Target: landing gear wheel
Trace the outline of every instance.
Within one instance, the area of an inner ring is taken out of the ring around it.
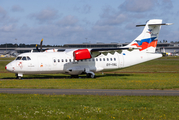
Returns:
[[[87,74],[87,78],[95,78],[95,75],[91,73],[87,73],[86,76]]]
[[[18,79],[21,80],[22,79],[21,76],[18,76]]]
[[[90,73],[88,73],[86,74],[87,78],[90,78]]]
[[[92,78],[95,78],[95,75],[94,74],[90,74],[91,79]]]
[[[17,79],[21,80],[23,75],[21,74],[15,74],[16,78]]]
[[[15,74],[16,78],[17,80],[18,78],[18,74]]]

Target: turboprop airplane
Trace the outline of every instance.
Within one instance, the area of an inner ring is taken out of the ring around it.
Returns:
[[[158,58],[162,57],[162,54],[155,53],[156,48],[158,39],[159,32],[162,25],[170,25],[173,23],[162,23],[162,19],[153,19],[146,22],[146,24],[140,25],[136,25],[137,27],[141,26],[145,26],[141,34],[129,44],[127,46],[116,48],[96,48],[74,49],[68,49],[60,50],[56,49],[48,50],[42,50],[42,40],[40,50],[36,47],[39,52],[34,52],[19,54],[15,60],[6,65],[5,69],[8,71],[16,74],[17,78],[21,79],[24,74],[46,74],[57,73],[68,74],[72,76],[77,76],[81,74],[86,74],[87,77],[94,78],[95,76],[95,72],[104,71],[102,70],[120,69]]]

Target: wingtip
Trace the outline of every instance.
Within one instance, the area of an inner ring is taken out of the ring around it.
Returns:
[[[166,23],[166,25],[172,25],[174,23]]]

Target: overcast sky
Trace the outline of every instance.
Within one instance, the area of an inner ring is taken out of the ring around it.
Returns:
[[[131,42],[134,39],[140,34],[144,27],[135,27],[136,24],[144,24],[147,20],[152,19],[163,19],[163,22],[174,23],[173,25],[169,26],[162,26],[159,36],[159,41],[167,40],[168,42],[173,41],[179,41],[179,0],[0,0],[0,44],[9,43],[18,44],[22,43],[29,44],[39,44],[41,39],[44,38],[44,44],[56,45],[60,45],[76,43],[82,43],[86,42],[95,43],[99,42],[108,43],[114,42],[119,43]]]

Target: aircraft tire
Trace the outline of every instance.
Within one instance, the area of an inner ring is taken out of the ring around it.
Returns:
[[[95,75],[91,73],[87,73],[87,78],[95,78]]]
[[[91,74],[90,73],[90,78],[95,78],[95,75]]]
[[[90,78],[90,73],[88,73],[86,74],[87,78]]]

